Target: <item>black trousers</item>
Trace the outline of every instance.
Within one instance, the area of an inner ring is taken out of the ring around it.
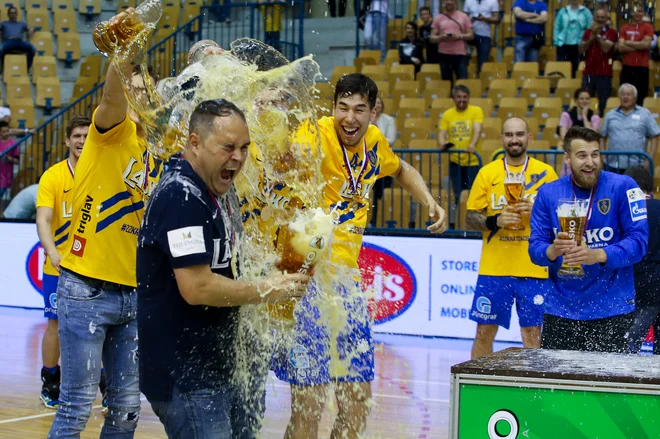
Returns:
[[[627,335],[633,321],[633,313],[593,320],[574,320],[546,314],[543,322],[541,348],[545,349],[591,351],[602,352],[625,353],[629,352]]]
[[[586,89],[592,97],[598,94],[600,116],[603,116],[607,101],[607,100],[612,94],[612,76],[590,75],[584,75],[582,79],[582,88]]]
[[[564,45],[556,48],[557,57],[557,61],[565,62],[566,61],[571,62],[572,68],[572,75],[574,78],[578,67],[580,55],[578,49],[578,45]]]
[[[636,87],[638,92],[637,101],[637,105],[643,106],[644,98],[648,96],[649,82],[649,67],[640,67],[623,65],[620,76],[620,84],[628,83]]]
[[[331,17],[337,17],[337,9],[336,0],[328,0],[328,4]],[[339,0],[339,8],[338,12],[340,17],[344,17],[345,16],[347,1],[345,0]]]

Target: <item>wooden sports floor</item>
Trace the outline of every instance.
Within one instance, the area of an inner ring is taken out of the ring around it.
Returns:
[[[449,385],[450,367],[469,358],[470,341],[427,339],[415,337],[378,335],[377,339],[376,370],[377,377],[373,384],[375,403],[370,416],[367,434],[368,438],[418,438],[447,439],[449,411]],[[40,401],[41,340],[46,324],[42,311],[5,308],[0,307],[0,439],[46,438],[55,411],[44,408]],[[262,438],[282,438],[290,412],[290,398],[288,386],[274,377],[269,380],[265,423],[262,433]],[[143,399],[140,419],[135,437],[149,439],[166,438],[160,423],[151,410],[149,403]],[[98,438],[104,418],[100,413],[100,397],[95,403],[92,416],[81,438]],[[330,403],[322,421],[320,437],[328,438],[335,409]]]

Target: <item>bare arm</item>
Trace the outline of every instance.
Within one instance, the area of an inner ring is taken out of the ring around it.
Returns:
[[[476,147],[481,137],[482,123],[476,122],[474,122],[473,127],[473,133],[471,141],[469,145],[468,146],[468,150],[472,149],[476,151]]]
[[[569,128],[562,126],[559,127],[560,135],[560,140],[564,141],[563,140]]]
[[[447,39],[446,35],[442,34],[441,34],[439,29],[435,27],[433,27],[431,34],[429,38],[429,41],[436,44]]]
[[[485,209],[478,211],[472,210],[468,210],[466,216],[466,224],[467,228],[471,230],[482,231],[487,231]]]
[[[466,41],[470,41],[474,39],[474,34],[473,29],[469,29],[465,34],[461,34],[459,38]]]
[[[46,253],[50,259],[52,264],[57,270],[59,273],[60,269],[61,254],[60,256],[57,250],[51,230],[51,226],[53,214],[53,209],[45,206],[39,206],[36,210],[36,218],[37,230],[40,242]]]
[[[200,305],[220,307],[238,306],[248,304],[256,304],[268,301],[272,302],[299,297],[304,294],[309,277],[301,274],[279,275],[272,276],[263,281],[255,282],[238,281],[213,273],[208,265],[199,265],[190,267],[173,269],[180,293],[186,302],[191,305]]]
[[[447,131],[443,130],[439,130],[438,135],[438,144],[441,146],[445,145],[447,142]]]
[[[527,22],[533,24],[544,24],[548,21],[548,16],[546,12],[544,10],[542,13],[535,18],[533,18],[525,20]]]
[[[33,27],[29,27],[28,30],[28,34],[30,40],[33,36],[35,32],[35,28]]]
[[[598,43],[601,49],[604,53],[609,53],[615,46],[615,42],[612,41],[606,38],[595,38]]]
[[[600,148],[602,151],[606,151],[607,149],[607,137],[601,137],[600,142]]]
[[[534,18],[538,17],[537,13],[526,12],[521,9],[521,8],[517,7],[513,9],[514,16],[519,19],[527,21]]]
[[[658,136],[657,136],[650,138],[650,143],[649,154],[653,160],[654,159],[655,159],[657,153],[658,143]]]
[[[634,51],[634,49],[633,49],[627,45],[625,40],[623,38],[619,38],[617,45],[617,48],[618,52],[623,53],[629,53]]]
[[[651,48],[652,38],[648,36],[645,36],[642,41],[635,42],[631,41],[625,41],[625,45],[631,48],[635,51],[650,50]]]

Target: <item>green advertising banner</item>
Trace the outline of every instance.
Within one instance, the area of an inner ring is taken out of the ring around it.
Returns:
[[[609,392],[573,391],[569,390],[510,387],[469,384],[461,384],[459,392],[458,437],[462,439],[526,439],[660,439],[660,396],[625,393],[625,387],[621,387],[621,393]],[[548,379],[548,385],[552,386],[552,381]]]

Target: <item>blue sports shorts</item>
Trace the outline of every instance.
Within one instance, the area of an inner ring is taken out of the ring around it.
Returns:
[[[44,317],[53,320],[57,320],[57,295],[56,293],[59,276],[55,276],[46,274],[43,274],[42,285],[42,293],[44,300]]]

